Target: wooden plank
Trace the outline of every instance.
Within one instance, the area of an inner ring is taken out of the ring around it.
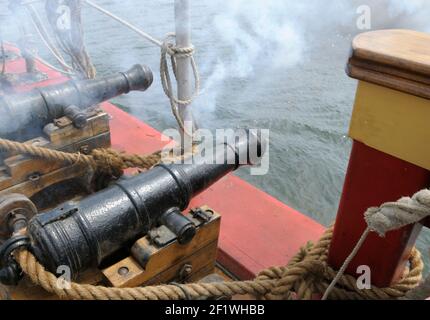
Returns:
[[[181,280],[188,282],[192,282],[197,281],[207,275],[214,272],[218,247],[217,241],[215,241],[197,251],[190,256],[186,257],[169,268],[163,271],[142,283],[142,285],[153,285],[167,283],[177,278],[180,271],[182,267],[186,264],[192,265],[192,273],[187,277]]]
[[[350,77],[376,84],[428,99],[430,99],[430,36],[429,34],[406,30],[380,30],[360,34],[354,38],[352,46],[352,54],[348,63],[347,72]]]
[[[351,57],[349,60],[349,66],[355,69],[359,69],[363,71],[367,71],[375,73],[381,76],[387,75],[399,81],[403,80],[407,80],[421,84],[426,85],[430,85],[430,78],[426,75],[416,73],[412,73],[397,66],[393,66],[382,64],[367,60],[365,60],[355,57]]]
[[[2,170],[0,172],[0,194],[16,193],[20,193],[30,197],[42,190],[56,183],[74,178],[85,178],[89,183],[88,175],[92,173],[85,165],[78,165],[70,166],[64,163],[56,161],[48,161],[44,159],[25,156],[11,153],[3,162]],[[89,152],[95,148],[110,147],[109,120],[109,115],[100,109],[91,111],[88,124],[83,130],[75,128],[70,120],[64,116],[61,120],[62,124],[58,126],[51,124],[44,129],[48,137],[38,137],[28,141],[26,143],[69,152]]]
[[[387,73],[382,73],[375,71],[371,69],[360,68],[351,63],[348,67],[347,72],[350,77],[392,89],[412,95],[426,99],[430,99],[430,87],[428,84],[416,81],[415,81],[413,76],[409,75],[405,78],[400,77]]]
[[[193,268],[193,273],[190,278],[193,278],[193,274],[205,267],[209,265],[213,269],[215,266],[217,247],[217,242],[212,242],[198,251],[193,255],[185,257],[181,260],[175,262],[177,263],[169,268],[170,264],[162,267],[158,271],[149,264],[146,269],[142,268],[132,257],[128,257],[102,271],[112,286],[117,287],[133,287],[150,284],[161,283],[165,283],[170,281],[176,276],[183,265],[187,263],[191,263]],[[122,268],[126,268],[128,273],[121,275],[119,271]],[[145,273],[146,270],[150,270],[150,272]]]
[[[66,146],[101,134],[109,131],[109,116],[104,112],[100,112],[95,115],[88,118],[88,124],[84,128],[78,129],[74,127],[72,123],[68,118],[64,117],[58,120],[62,123],[61,127],[56,126],[53,124],[48,125],[45,129],[45,132],[48,136],[52,147],[57,148],[62,148]]]
[[[55,170],[61,168],[64,164],[47,161],[42,159],[32,158],[27,156],[14,153],[8,153],[7,158],[3,160],[2,170],[0,172],[0,190],[2,190],[21,183],[29,179],[34,174],[43,175]],[[35,146],[49,146],[49,141],[42,137],[38,137],[25,142]]]
[[[38,181],[34,181],[28,180],[23,182],[12,186],[6,189],[0,190],[0,195],[14,193],[19,193],[24,195],[30,198],[37,193],[42,190],[49,186],[57,183],[75,178],[89,179],[88,175],[92,173],[87,170],[86,166],[82,165],[74,165],[72,166],[68,166],[48,173],[39,177]]]
[[[25,156],[15,156],[15,157],[7,159],[5,163],[12,181],[10,181],[13,185],[18,184],[31,178],[31,176],[36,175],[41,176],[58,169],[64,166],[64,164],[60,162],[48,161],[44,159],[36,158],[29,158]],[[6,186],[0,184],[0,189],[4,189]]]
[[[385,65],[392,66],[396,68],[400,68],[411,73],[415,73],[430,76],[430,34],[409,30],[393,29],[395,30],[382,30],[367,32],[361,34],[355,37],[352,44],[353,56],[362,59]]]
[[[188,245],[181,245],[177,242],[172,243],[164,247],[160,248],[155,247],[146,236],[138,240],[135,245],[139,246],[144,252],[152,252],[148,262],[144,268],[133,257],[128,257],[102,271],[111,284],[116,287],[137,286],[147,283],[152,283],[155,281],[168,281],[172,277],[177,274],[180,268],[186,263],[192,263],[194,271],[201,269],[203,265],[211,264],[215,264],[217,249],[217,245],[220,228],[220,216],[215,213],[212,221],[204,225],[198,229],[194,238]],[[127,270],[126,274],[121,274],[121,270]]]

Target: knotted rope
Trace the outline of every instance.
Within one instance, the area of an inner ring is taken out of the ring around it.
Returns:
[[[179,105],[187,105],[191,104],[194,98],[199,94],[200,86],[200,79],[198,69],[194,57],[194,46],[186,47],[176,47],[170,40],[176,37],[174,33],[168,33],[161,47],[160,70],[160,76],[163,89],[170,102],[172,112],[181,129],[188,135],[192,135],[186,130],[185,125],[179,113],[178,109]],[[189,58],[193,72],[195,86],[194,87],[194,93],[185,100],[181,100],[174,95],[168,63],[168,54],[170,57],[173,74],[177,80],[177,59]]]
[[[425,189],[418,192],[411,197],[404,197],[396,202],[388,202],[379,207],[369,208],[365,214],[365,218],[368,225],[371,230],[378,233],[381,237],[385,236],[386,232],[398,229],[407,225],[419,222],[429,216],[430,216],[430,190]]]
[[[396,230],[408,225],[418,223],[430,215],[430,190],[424,189],[415,194],[411,197],[403,197],[396,202],[391,202],[385,203],[379,207],[373,207],[368,209],[364,214],[366,222],[368,226],[363,233],[352,252],[347,258],[323,296],[323,300],[327,298],[334,287],[340,279],[350,263],[356,255],[371,231],[378,233],[379,237],[384,237],[388,231]],[[430,296],[430,291],[428,286],[418,289],[422,295],[424,289]]]
[[[111,149],[96,149],[92,151],[90,155],[78,153],[69,153],[60,151],[37,146],[27,143],[16,142],[0,138],[0,150],[33,156],[51,161],[62,162],[72,165],[79,164],[88,166],[94,169],[100,175],[117,178],[121,177],[124,170],[128,168],[133,168],[148,169],[161,161],[161,152],[159,151],[152,154],[143,156],[134,154],[127,154]]]

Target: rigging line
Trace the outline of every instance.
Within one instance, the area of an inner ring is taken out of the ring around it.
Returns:
[[[2,64],[1,75],[4,75],[6,70],[6,54],[4,44],[3,36],[0,29],[0,42],[1,48]]]
[[[53,70],[66,75],[72,76],[76,75],[76,73],[72,71],[66,71],[56,67],[51,64],[39,56],[36,56],[36,55],[32,53],[28,53],[31,57],[38,60],[43,64],[49,68],[53,69]]]
[[[352,251],[346,259],[338,272],[327,288],[321,300],[327,300],[330,294],[336,285],[344,274],[350,263],[355,257],[362,246],[364,242],[367,238],[371,231],[370,227],[367,227],[356,244]]]
[[[64,61],[65,61],[60,52],[54,45],[54,43],[49,34],[45,26],[42,21],[41,17],[36,8],[31,4],[27,4],[26,8],[32,19],[35,25],[36,24],[40,30],[38,30],[41,34],[45,38],[47,43],[49,43],[52,48],[53,51]]]
[[[1,75],[4,75],[6,70],[6,55],[4,46],[4,42],[2,38],[1,41],[1,50],[2,60],[2,64]]]
[[[27,4],[26,8],[31,18],[31,21],[40,38],[47,48],[60,64],[68,71],[74,70],[73,68],[67,64],[65,60],[61,55],[61,54],[58,50],[53,44],[49,37],[45,27],[44,27],[40,17],[32,4]]]
[[[20,4],[23,5],[33,4],[38,3],[43,1],[41,0],[22,0]]]
[[[83,0],[86,4],[110,17],[120,23],[132,30],[152,43],[156,45],[161,48],[163,46],[163,42],[158,40],[147,33],[143,31],[136,26],[130,23],[119,17],[107,10],[101,7],[93,2],[89,0]]]

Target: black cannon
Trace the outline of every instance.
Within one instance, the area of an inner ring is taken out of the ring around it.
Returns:
[[[147,233],[151,228],[164,225],[177,235],[178,242],[184,244],[191,240],[196,232],[194,224],[180,213],[186,209],[194,196],[203,191],[221,178],[241,165],[255,164],[266,148],[256,135],[249,134],[232,144],[224,144],[218,147],[215,164],[180,164],[160,165],[144,173],[118,181],[108,188],[78,201],[69,202],[47,213],[36,215],[29,223],[28,229],[31,243],[30,247],[38,259],[51,271],[55,272],[59,266],[69,266],[74,277],[89,267],[97,266],[106,258]],[[251,154],[250,150],[258,151]]]
[[[69,81],[65,83],[51,86],[38,88],[26,93],[0,96],[0,137],[22,141],[26,139],[34,138],[34,134],[40,132],[43,127],[55,119],[65,116],[69,116],[77,127],[84,126],[86,119],[84,110],[89,107],[123,94],[136,90],[144,91],[152,85],[153,77],[151,70],[144,66],[136,65],[128,71],[98,79],[91,80]]]

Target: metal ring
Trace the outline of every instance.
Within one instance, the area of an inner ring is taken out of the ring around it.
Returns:
[[[13,194],[9,194],[0,196],[0,242],[4,242],[12,236],[13,230],[10,229],[10,219],[14,216],[10,213],[15,212],[21,214],[28,220],[38,213],[37,209],[33,202],[27,197],[25,195],[12,193]]]
[[[28,247],[30,243],[30,238],[27,236],[20,235],[22,236],[15,236],[9,239],[0,246],[0,265],[3,266],[7,265],[11,256],[12,252],[21,247]]]
[[[185,300],[193,300],[187,291],[182,284],[180,284],[176,282],[172,282],[169,284],[177,287],[183,292],[185,296]]]
[[[187,176],[184,172],[180,167],[176,167],[172,168],[161,163],[156,166],[162,168],[166,170],[171,176],[175,181],[177,185],[181,192],[181,205],[180,210],[185,210],[188,206],[191,200],[193,190],[190,182]]]

